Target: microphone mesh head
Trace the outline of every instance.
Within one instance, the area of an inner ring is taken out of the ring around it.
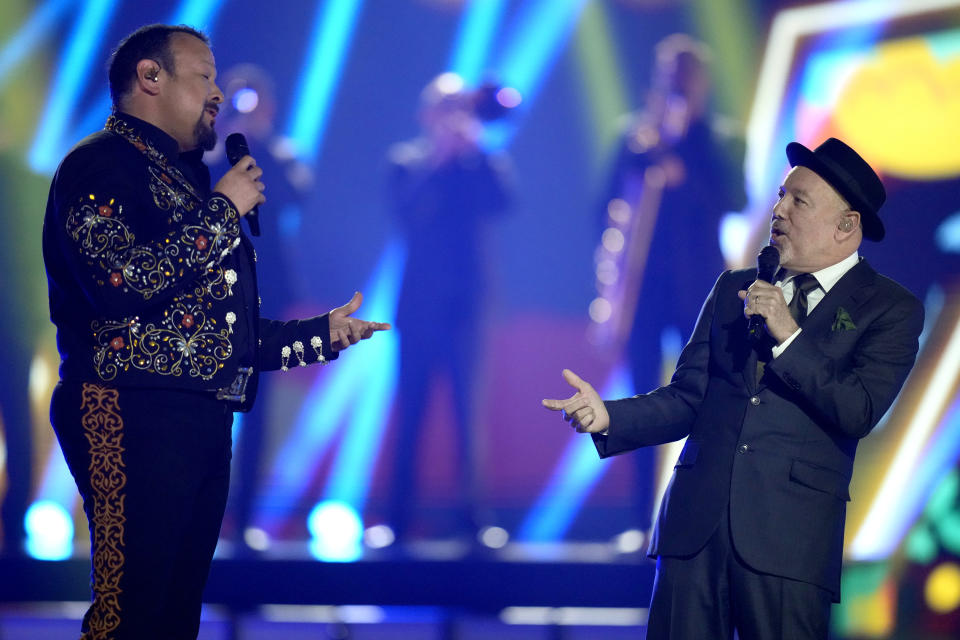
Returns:
[[[225,139],[225,149],[228,160],[231,165],[235,165],[242,157],[249,154],[249,149],[245,137],[242,133],[232,133]]]
[[[768,245],[763,248],[758,256],[758,274],[757,278],[771,283],[779,265],[780,257],[779,251],[776,246]]]

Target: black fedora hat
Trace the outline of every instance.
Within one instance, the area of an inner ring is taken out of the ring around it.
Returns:
[[[836,138],[829,138],[812,151],[800,143],[792,142],[786,146],[786,155],[792,167],[803,166],[815,172],[832,186],[850,205],[852,209],[860,212],[864,238],[875,241],[882,240],[885,234],[884,226],[878,215],[878,211],[884,202],[886,195],[882,182],[873,170],[855,150]]]

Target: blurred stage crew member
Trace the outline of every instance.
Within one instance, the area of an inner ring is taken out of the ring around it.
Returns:
[[[446,373],[451,384],[455,426],[459,441],[456,462],[461,500],[455,528],[460,532],[475,534],[478,521],[477,441],[472,422],[476,361],[483,352],[480,323],[485,303],[485,234],[488,222],[506,210],[509,200],[507,157],[487,153],[480,144],[484,116],[496,117],[499,112],[487,104],[493,93],[465,90],[460,77],[448,72],[435,78],[423,89],[419,111],[422,136],[396,145],[390,151],[389,198],[403,230],[407,248],[407,259],[398,303],[397,326],[400,331],[399,434],[394,460],[394,479],[391,489],[390,522],[400,542],[409,536],[415,495],[418,443],[433,380]],[[425,309],[430,309],[445,330],[438,333],[422,320]]]
[[[878,211],[885,199],[884,187],[869,165],[844,142],[831,138],[812,151],[795,142],[785,148],[791,166],[773,209],[770,241],[779,251],[779,271],[774,257],[768,283],[753,269],[723,272],[707,298],[670,383],[642,396],[603,402],[592,386],[567,369],[563,377],[578,391],[567,400],[543,400],[545,406],[562,413],[577,431],[591,433],[601,457],[688,437],[663,502],[648,553],[658,559],[646,637],[661,639],[730,639],[735,628],[742,640],[778,638],[826,639],[831,602],[839,601],[845,511],[857,442],[869,433],[891,405],[915,361],[923,319],[922,304],[903,287],[874,271],[858,254],[862,237],[879,242],[885,233]],[[764,320],[750,338],[749,319],[758,316]],[[696,293],[676,290],[677,300]]]
[[[656,44],[652,80],[645,108],[629,116],[607,189],[605,204],[606,228],[622,229],[626,243],[624,250],[608,256],[619,262],[616,281],[598,287],[611,304],[613,315],[607,322],[610,343],[617,346],[625,342],[635,390],[645,390],[659,386],[676,361],[662,350],[665,331],[675,331],[681,344],[687,342],[701,304],[698,297],[676,293],[707,291],[724,265],[719,240],[719,226],[724,213],[744,208],[743,140],[733,134],[730,122],[709,112],[710,93],[709,52],[704,45],[685,34],[673,34]],[[640,529],[649,530],[654,506],[655,450],[649,449],[636,456],[635,518]]]
[[[334,360],[339,351],[390,326],[349,317],[362,302],[359,293],[346,305],[318,317],[284,323],[260,318],[253,250],[239,223],[264,201],[261,169],[246,155],[213,186],[201,155],[215,144],[214,124],[223,96],[216,83],[216,66],[206,36],[186,26],[150,25],[123,39],[111,58],[109,76],[114,109],[103,130],[83,140],[63,160],[52,183],[44,225],[43,248],[48,277],[51,317],[57,328],[61,379],[52,396],[51,421],[83,500],[91,534],[93,602],[83,619],[83,638],[183,639],[197,637],[202,593],[221,524],[228,489],[232,414],[253,406],[259,372]]]

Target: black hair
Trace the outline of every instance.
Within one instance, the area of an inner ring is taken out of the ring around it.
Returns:
[[[142,27],[125,37],[118,45],[111,55],[109,63],[109,85],[113,106],[118,108],[122,98],[128,93],[137,73],[136,67],[139,61],[145,59],[152,59],[157,61],[161,68],[170,73],[175,73],[174,57],[169,45],[170,36],[175,33],[184,33],[194,36],[209,46],[209,38],[203,33],[192,27],[185,25],[150,24]]]

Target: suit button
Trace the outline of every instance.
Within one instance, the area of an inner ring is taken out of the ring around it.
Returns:
[[[749,450],[749,446],[746,444],[742,444],[737,447],[737,452],[741,454],[746,454]]]
[[[759,405],[760,404],[760,400],[758,396],[754,396],[750,398],[750,403],[755,406]]]

